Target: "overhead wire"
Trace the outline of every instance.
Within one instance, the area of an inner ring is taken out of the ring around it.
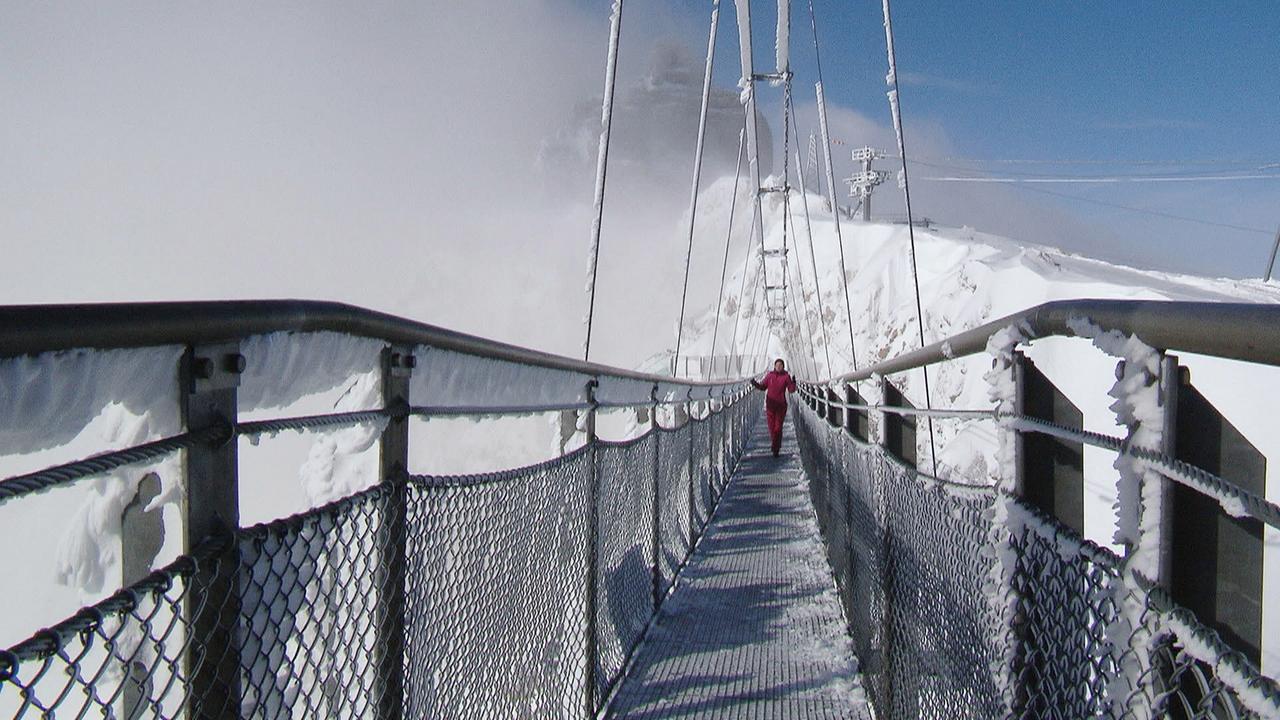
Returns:
[[[969,176],[925,176],[921,180],[943,182],[966,182],[1012,184],[1024,183],[1029,184],[1107,184],[1140,183],[1195,182],[1221,182],[1255,180],[1280,180],[1280,174],[1241,174],[1233,175],[1187,174],[1181,175],[1092,176],[1017,176],[1013,177]]]
[[[1048,195],[1121,210],[1199,224],[1207,226],[1261,234],[1270,236],[1274,233],[1270,230],[1203,219],[1135,206],[1105,201],[1073,194],[1065,193],[1020,183],[1007,183],[1016,189]],[[913,158],[908,160],[910,164],[921,165],[938,169],[968,172],[981,172],[981,170],[947,165]],[[1280,174],[1274,177],[1280,178]]]
[[[1105,201],[1028,185],[1012,185],[1018,189],[1073,200],[1106,207],[1175,220],[1189,222],[1207,226],[1268,235],[1272,235],[1272,231],[1263,229],[1207,220],[1155,210]]]

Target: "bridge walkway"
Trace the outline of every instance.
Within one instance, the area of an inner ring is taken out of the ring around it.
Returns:
[[[759,423],[747,451],[699,545],[649,631],[607,714],[611,718],[870,718],[859,682],[856,662],[817,527],[791,421],[787,421],[781,457],[772,458],[764,422]]]

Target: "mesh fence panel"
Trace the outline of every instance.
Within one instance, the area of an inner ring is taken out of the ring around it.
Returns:
[[[351,718],[372,716],[384,690],[376,661],[390,620],[377,612],[389,589],[385,568],[389,534],[381,530],[403,511],[395,505],[396,486],[383,484],[348,499],[298,517],[252,528],[241,533],[239,555],[242,715],[258,718],[328,717]],[[215,699],[195,698],[197,705]]]
[[[710,418],[690,421],[688,430],[690,437],[693,466],[691,508],[693,527],[702,527],[709,517],[713,501],[712,468],[709,444],[712,433],[712,422]]]
[[[92,607],[0,654],[0,717],[184,718],[189,717],[320,718],[427,717],[435,718],[588,717],[617,680],[655,610],[655,588],[665,594],[690,549],[690,491],[699,521],[705,521],[746,445],[747,433],[761,410],[754,393],[727,404],[713,416],[623,443],[596,442],[546,464],[480,476],[418,477],[391,481],[305,514],[239,531],[234,539],[217,540]],[[597,590],[595,622],[589,622],[592,586]],[[596,546],[591,548],[592,517],[597,517]]]
[[[591,448],[585,447],[558,460],[522,470],[465,478],[415,478],[409,491],[405,626],[405,716],[410,717],[458,717],[576,716],[586,705],[587,582]]]
[[[658,436],[651,431],[641,439],[622,444],[601,444],[597,450],[597,463],[602,478],[609,478],[600,488],[600,526],[598,538],[598,578],[599,598],[597,609],[598,692],[603,695],[612,680],[618,677],[627,657],[640,637],[655,609],[654,580],[655,557],[654,528],[654,456]]]
[[[183,658],[188,641],[184,606],[202,606],[208,598],[202,587],[193,580],[195,564],[186,557],[140,583],[35,636],[0,657],[0,715],[17,718],[52,718],[55,712],[68,717],[182,717],[188,673]],[[205,567],[219,568],[227,565],[222,553],[201,558]]]
[[[808,407],[796,413],[802,459],[871,700],[882,718],[987,717],[1063,718],[1102,717],[1247,718],[1280,716],[1280,688],[1149,583],[1126,573],[1119,557],[1080,539],[1074,532],[1022,503],[990,489],[934,481],[830,425]]]
[[[659,429],[658,434],[658,492],[661,515],[659,530],[660,593],[666,593],[674,581],[677,569],[690,548],[689,524],[690,510],[690,474],[689,441],[685,426],[676,430]]]

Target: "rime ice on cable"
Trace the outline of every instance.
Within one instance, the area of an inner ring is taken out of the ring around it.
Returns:
[[[776,71],[778,75],[783,76],[790,72],[789,63],[790,4],[790,0],[777,0],[777,24],[775,50],[776,58]]]

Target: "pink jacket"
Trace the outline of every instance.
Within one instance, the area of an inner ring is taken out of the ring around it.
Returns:
[[[785,393],[794,392],[798,389],[794,378],[787,372],[769,371],[760,382],[752,379],[752,384],[758,389],[766,391],[767,400],[779,403],[785,403]]]

